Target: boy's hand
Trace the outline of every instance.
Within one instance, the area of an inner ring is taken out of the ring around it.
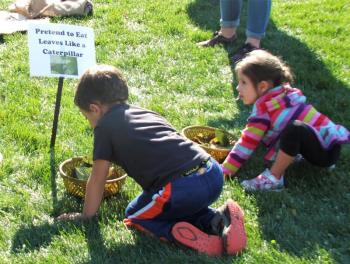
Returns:
[[[105,183],[109,172],[110,162],[105,160],[95,160],[93,163],[92,172],[87,182],[85,198],[84,202],[83,215],[88,218],[91,218],[95,216],[99,208],[101,201],[103,197]]]
[[[81,214],[83,213],[73,212],[71,213],[66,213],[62,214],[55,219],[58,221],[65,221],[82,220],[86,218]]]

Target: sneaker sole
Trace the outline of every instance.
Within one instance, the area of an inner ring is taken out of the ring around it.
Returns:
[[[201,253],[206,254],[210,256],[221,256],[224,252],[223,243],[222,239],[218,236],[212,235],[208,235],[189,223],[185,222],[177,222],[173,227],[171,232],[175,239],[179,243],[195,250]]]
[[[256,192],[254,193],[261,192],[259,193],[270,192],[281,192],[285,190],[285,187],[284,186],[282,187],[271,189],[259,189],[247,188],[242,185],[243,188],[245,192],[249,193],[253,193]]]
[[[246,185],[246,181],[242,181],[240,185],[241,185],[244,190],[244,191],[249,192],[280,192],[284,190],[285,189],[284,185],[284,181],[283,180],[283,185],[278,187],[273,188],[269,188],[263,189],[265,188],[260,188],[250,187],[248,183],[248,185]]]
[[[230,255],[236,254],[242,251],[246,247],[247,239],[246,233],[244,225],[244,214],[242,209],[237,203],[232,200],[227,200],[227,208],[230,218],[230,223],[229,227],[225,229],[223,233],[224,247],[227,254]]]

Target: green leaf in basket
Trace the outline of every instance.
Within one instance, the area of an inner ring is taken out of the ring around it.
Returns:
[[[219,144],[220,145],[224,147],[230,145],[229,139],[225,132],[226,131],[224,131],[220,129],[216,129],[215,132],[215,137]]]
[[[92,167],[83,166],[79,166],[74,169],[74,174],[77,179],[83,180],[87,180],[90,176],[92,171]]]
[[[207,137],[209,136],[205,136],[203,133],[199,133],[194,137],[194,141],[200,144],[208,144],[210,140],[211,139]]]

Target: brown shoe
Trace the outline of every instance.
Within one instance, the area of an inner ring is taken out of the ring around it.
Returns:
[[[225,37],[218,33],[220,32],[217,31],[213,34],[213,38],[212,38],[208,40],[197,43],[198,46],[205,47],[213,47],[219,44],[231,44],[235,41],[237,37],[235,33],[232,37],[228,38]]]

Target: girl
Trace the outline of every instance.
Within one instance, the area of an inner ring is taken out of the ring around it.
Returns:
[[[326,116],[320,113],[311,105],[306,103],[306,98],[299,89],[293,88],[288,83],[292,81],[292,75],[290,69],[277,57],[263,50],[256,50],[251,52],[241,61],[237,64],[235,70],[239,81],[237,89],[240,98],[246,105],[254,104],[252,112],[248,119],[246,127],[243,131],[240,139],[233,148],[222,165],[225,176],[230,176],[236,173],[243,163],[247,160],[258,145],[261,140],[267,147],[266,160],[274,160],[272,167],[264,171],[254,179],[246,180],[241,183],[244,189],[251,191],[262,190],[274,190],[283,188],[284,184],[283,174],[286,169],[294,160],[298,153],[312,164],[322,167],[328,167],[336,163],[339,157],[341,144],[350,142],[350,132],[342,126],[334,123]]]

